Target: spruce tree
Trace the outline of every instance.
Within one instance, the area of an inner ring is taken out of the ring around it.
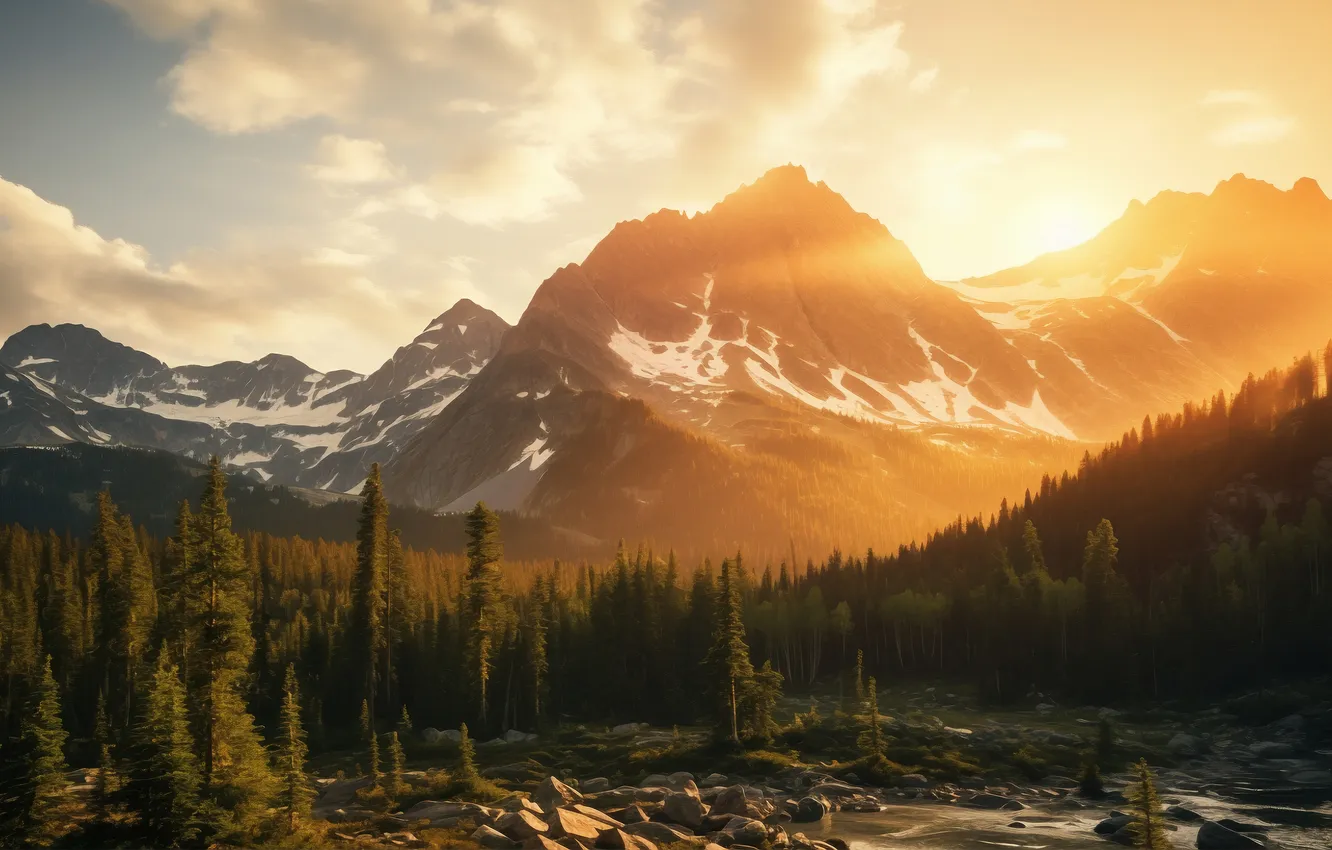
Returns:
[[[864,654],[862,650],[857,650],[854,672],[855,676],[854,681],[854,688],[855,704],[859,706],[864,704],[865,695],[865,691],[863,659]]]
[[[305,772],[307,753],[306,737],[301,718],[301,707],[298,681],[294,665],[289,664],[285,679],[277,760],[281,787],[278,804],[286,810],[286,829],[289,834],[295,832],[300,823],[309,818],[314,793]]]
[[[388,545],[388,506],[383,494],[379,465],[373,463],[362,490],[362,502],[357,534],[357,561],[351,587],[352,607],[350,614],[348,644],[357,686],[371,714],[375,713],[377,695],[385,673],[382,667],[381,654],[386,642],[385,606],[388,592],[387,571]]]
[[[365,745],[369,768],[369,775],[373,784],[378,785],[381,777],[378,740],[373,716],[370,711],[368,700],[362,700],[360,723],[362,739]]]
[[[866,725],[864,730],[858,738],[858,745],[865,756],[871,758],[882,757],[884,749],[884,744],[881,729],[878,718],[879,711],[878,707],[877,686],[875,677],[870,677],[868,681],[864,706],[866,718]]]
[[[469,665],[477,689],[478,717],[484,726],[487,721],[488,691],[493,654],[503,631],[501,612],[501,578],[499,565],[502,555],[498,518],[482,501],[466,516],[468,570],[467,579]]]
[[[19,817],[18,831],[25,845],[34,847],[47,846],[64,832],[68,821],[64,749],[67,734],[63,727],[58,689],[52,674],[50,656],[44,658],[42,672],[30,699],[30,705],[22,724],[22,748],[27,760],[25,778],[20,792],[18,809]]]
[[[782,675],[772,668],[771,661],[765,661],[761,669],[754,674],[746,690],[745,702],[748,716],[747,721],[748,733],[764,743],[770,742],[777,725],[773,718],[773,713],[782,695]]]
[[[154,846],[178,846],[192,841],[199,833],[200,791],[202,780],[190,733],[185,690],[167,647],[163,647],[141,708],[141,717],[133,733],[134,756],[126,789],[131,807],[138,812],[145,835]]]
[[[739,743],[739,701],[753,674],[741,611],[741,602],[730,560],[723,562],[715,609],[715,619],[712,643],[707,656],[707,663],[711,671],[711,687],[717,706],[717,736]]]
[[[199,510],[190,523],[190,571],[186,579],[190,688],[202,770],[204,795],[215,805],[209,807],[215,829],[251,830],[265,811],[274,786],[266,752],[243,697],[248,666],[255,647],[250,621],[251,576],[241,541],[232,530],[226,495],[226,477],[216,456],[211,461],[205,490]]]
[[[529,608],[525,634],[527,686],[532,698],[532,721],[534,727],[540,727],[545,707],[545,697],[548,686],[549,663],[547,655],[547,627],[542,597],[535,591]]]
[[[396,800],[404,791],[405,754],[396,730],[390,734],[390,762],[391,766],[390,781],[390,794]]]
[[[93,810],[99,820],[106,820],[109,814],[112,795],[119,789],[120,781],[113,756],[110,729],[105,707],[104,692],[98,691],[94,729],[94,743],[97,749],[97,774],[93,790]]]
[[[459,726],[460,735],[459,748],[459,765],[455,777],[460,781],[470,783],[477,781],[480,777],[475,764],[475,755],[473,745],[469,735],[468,726],[464,723]]]
[[[409,738],[413,733],[414,729],[413,722],[411,718],[406,705],[403,705],[400,716],[397,728],[400,735],[405,738]]]
[[[1134,841],[1133,846],[1147,850],[1168,850],[1171,846],[1164,820],[1163,808],[1155,787],[1153,774],[1145,759],[1140,759],[1132,768],[1132,777],[1124,792],[1133,818],[1128,827]]]

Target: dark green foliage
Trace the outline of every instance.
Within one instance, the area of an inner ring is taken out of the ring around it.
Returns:
[[[1125,787],[1125,795],[1134,819],[1128,827],[1135,841],[1133,846],[1147,850],[1168,850],[1171,846],[1166,826],[1161,802],[1156,791],[1152,772],[1145,760],[1140,760],[1132,767],[1130,783]]]
[[[378,464],[373,464],[363,487],[361,512],[357,534],[357,561],[351,589],[352,605],[349,630],[348,645],[354,679],[360,689],[363,711],[374,717],[376,701],[383,681],[388,674],[382,667],[382,655],[386,642],[386,604],[388,589],[387,565],[388,549],[388,505],[383,495]]]
[[[390,761],[391,769],[390,774],[389,793],[392,798],[397,799],[405,790],[404,778],[405,760],[405,754],[397,731],[393,731],[390,735]]]
[[[149,684],[133,737],[133,758],[126,793],[131,807],[138,813],[143,834],[154,846],[181,846],[192,842],[200,833],[200,820],[202,775],[193,749],[194,743],[189,730],[185,688],[174,665],[169,662],[169,653],[164,649],[159,655],[159,662]]]
[[[105,820],[110,812],[112,797],[120,787],[120,778],[113,756],[109,724],[105,709],[105,698],[99,690],[97,701],[94,735],[97,759],[96,766],[97,772],[94,784],[92,804],[94,812],[100,820]]]
[[[712,642],[707,658],[711,678],[710,689],[717,706],[717,735],[738,743],[740,738],[739,705],[745,689],[754,675],[741,614],[741,601],[731,560],[723,561],[715,608],[716,614]]]
[[[286,811],[285,822],[287,833],[294,833],[302,822],[309,818],[314,792],[304,769],[307,755],[306,737],[301,717],[299,685],[294,665],[288,665],[283,691],[281,722],[276,759],[280,784],[278,805]]]
[[[458,768],[455,772],[455,778],[463,782],[474,782],[480,778],[475,762],[475,753],[466,723],[459,726],[460,735]]]
[[[1089,752],[1084,754],[1079,781],[1079,794],[1084,797],[1094,799],[1099,798],[1105,794],[1100,769],[1096,757],[1093,753]]]
[[[877,683],[875,677],[869,677],[863,709],[865,716],[865,726],[858,739],[858,745],[863,755],[869,758],[878,758],[883,756],[885,745],[879,718],[878,694]]]
[[[361,728],[361,738],[365,748],[365,753],[372,783],[377,785],[381,777],[378,738],[373,717],[370,711],[368,701],[362,700],[360,720]]]
[[[487,722],[489,699],[488,691],[494,654],[505,625],[501,608],[502,596],[499,562],[502,556],[502,546],[499,535],[498,517],[479,501],[467,517],[466,526],[468,541],[466,552],[468,562],[467,581],[467,601],[468,605],[467,644],[470,671],[478,702],[477,717],[484,727]]]
[[[66,830],[68,822],[64,748],[67,735],[62,722],[58,688],[52,674],[49,656],[44,659],[41,673],[30,699],[21,729],[20,751],[25,762],[24,774],[15,798],[3,807],[12,818],[10,828],[25,846],[47,846]]]

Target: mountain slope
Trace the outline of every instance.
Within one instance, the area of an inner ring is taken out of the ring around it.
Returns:
[[[949,284],[998,328],[1052,386],[1045,396],[1053,409],[1081,435],[1109,437],[1141,410],[1167,408],[1225,387],[1234,389],[1248,372],[1281,362],[1322,344],[1332,323],[1332,204],[1313,180],[1301,179],[1288,191],[1238,175],[1220,183],[1210,195],[1163,192],[1144,204],[1135,200],[1121,217],[1088,242],[987,277]],[[1087,385],[1100,386],[1105,392],[1087,391]]]
[[[0,428],[13,435],[3,441],[12,444],[38,444],[35,432],[46,442],[74,441],[163,448],[198,458],[213,453],[264,480],[339,491],[355,490],[371,462],[382,462],[454,398],[494,353],[507,326],[498,316],[465,299],[434,320],[412,343],[399,349],[379,370],[367,377],[345,370],[323,374],[290,356],[272,354],[253,362],[171,368],[147,355],[107,339],[95,330],[73,325],[34,325],[10,337],[0,349],[0,360],[38,391],[59,391],[50,399],[108,426],[99,430],[63,426],[60,438],[47,425],[76,414],[58,413],[49,401],[34,418],[32,406],[0,408]]]

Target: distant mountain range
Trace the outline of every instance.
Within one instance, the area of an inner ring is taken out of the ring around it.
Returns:
[[[315,372],[293,358],[274,354],[255,362],[173,368],[80,326],[32,326],[8,338],[0,352],[0,444],[82,443],[151,446],[197,458],[213,453],[264,481],[344,492],[358,490],[370,462],[384,462],[390,498],[434,511],[458,511],[483,498],[496,507],[539,513],[572,530],[600,535],[646,527],[664,535],[697,527],[707,513],[717,541],[776,534],[802,521],[840,540],[834,528],[854,527],[859,538],[899,540],[998,499],[1082,453],[1076,442],[1112,439],[1144,415],[1238,386],[1248,372],[1283,364],[1332,336],[1332,204],[1311,179],[1286,191],[1236,175],[1207,195],[1167,192],[1138,203],[1089,242],[986,277],[952,282],[930,281],[903,242],[799,167],[784,165],[694,217],[666,210],[616,226],[581,263],[562,267],[541,285],[515,328],[467,300],[453,306],[372,375]]]
[[[212,454],[264,481],[343,492],[358,490],[371,462],[385,462],[456,396],[493,356],[508,326],[499,316],[465,299],[432,321],[425,330],[368,377],[344,370],[323,374],[291,357],[274,353],[254,362],[172,368],[146,354],[104,338],[98,331],[77,325],[33,325],[11,336],[0,350],[0,443],[12,445],[51,445],[73,442],[160,448],[198,459]]]

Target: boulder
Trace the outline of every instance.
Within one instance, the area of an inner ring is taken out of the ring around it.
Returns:
[[[567,807],[572,811],[585,816],[604,825],[605,828],[616,828],[622,825],[622,823],[608,814],[582,804],[576,804]]]
[[[581,793],[553,776],[547,776],[532,794],[532,798],[543,811],[549,813],[560,807],[582,802],[584,798]]]
[[[896,783],[899,787],[912,788],[924,788],[929,787],[930,783],[928,779],[922,774],[906,774],[898,779]]]
[[[641,836],[631,835],[616,827],[605,831],[597,838],[596,847],[608,850],[657,850],[656,845],[651,841]]]
[[[605,824],[580,813],[565,808],[557,808],[548,815],[547,822],[549,829],[548,835],[556,839],[569,837],[582,841],[595,842],[601,832],[606,829]]]
[[[1253,743],[1249,748],[1250,753],[1257,758],[1264,759],[1279,759],[1290,758],[1294,756],[1294,749],[1289,743],[1271,741]]]
[[[850,850],[849,844],[845,840],[835,837],[831,837],[826,840],[826,844],[827,844],[836,850]]]
[[[504,733],[502,737],[505,742],[511,744],[524,743],[536,740],[537,736],[534,734],[524,733],[518,730],[510,729]]]
[[[529,811],[521,810],[507,813],[499,818],[495,824],[495,828],[509,838],[520,842],[539,834],[545,834],[549,831],[549,827],[541,818]]]
[[[462,819],[470,819],[486,825],[492,824],[505,812],[474,803],[450,801],[433,801],[428,800],[419,802],[403,813],[407,821],[425,820],[435,824],[441,822],[455,823]]]
[[[687,772],[681,771],[670,774],[667,778],[667,786],[673,790],[685,790],[687,785],[694,785],[697,791],[694,774]]]
[[[703,787],[711,787],[724,786],[727,782],[727,776],[717,773],[711,773],[700,782]]]
[[[733,844],[760,845],[767,840],[768,831],[766,826],[759,820],[738,816],[732,818],[722,831],[731,838]]]
[[[609,780],[604,777],[596,777],[583,781],[580,786],[580,790],[585,794],[592,793],[596,793],[609,790],[611,786]]]
[[[1202,816],[1192,810],[1179,805],[1172,805],[1165,810],[1165,815],[1172,819],[1183,822],[1193,822],[1203,820]]]
[[[613,811],[609,815],[621,824],[629,824],[646,822],[650,819],[645,811],[638,805],[632,805],[621,809]]]
[[[744,816],[763,820],[775,812],[775,805],[766,799],[760,789],[739,785],[732,785],[717,794],[712,803],[712,812],[717,815],[726,814]],[[816,793],[815,789],[811,789],[811,796]],[[858,788],[855,793],[859,794]]]
[[[537,835],[523,842],[523,850],[569,850],[544,835]]]
[[[683,842],[695,843],[700,845],[704,843],[704,839],[694,836],[690,830],[685,830],[666,824],[653,821],[638,823],[628,824],[623,827],[623,831],[629,834],[644,837],[659,845]]]
[[[1097,834],[1105,836],[1112,835],[1128,826],[1134,819],[1128,815],[1121,814],[1113,815],[1097,823],[1093,830]]]
[[[480,826],[470,836],[472,840],[487,850],[517,850],[519,844],[513,841],[500,832],[488,826]]]
[[[1236,832],[1245,833],[1257,833],[1262,834],[1267,832],[1269,828],[1265,826],[1256,824],[1242,822],[1227,818],[1221,818],[1216,821],[1216,823],[1226,828]]]
[[[686,826],[692,830],[696,830],[701,827],[707,811],[695,788],[692,794],[687,791],[672,792],[664,799],[663,813],[668,821]]]
[[[617,735],[630,734],[649,728],[647,723],[626,723],[614,726],[610,732]]]
[[[860,787],[834,781],[822,781],[808,788],[810,794],[824,797],[834,802],[844,798],[855,798],[863,796],[865,790]]]
[[[633,801],[640,803],[663,803],[667,797],[672,793],[669,789],[662,787],[637,788],[633,797]]]
[[[1204,754],[1207,748],[1203,741],[1195,736],[1181,732],[1174,735],[1167,744],[1167,748],[1175,755],[1185,757],[1198,756]]]
[[[662,788],[669,787],[669,778],[662,774],[650,774],[638,783],[638,788]]]
[[[527,797],[519,794],[514,794],[497,803],[496,807],[501,809],[506,812],[527,811],[537,815],[539,817],[544,816],[544,811]]]
[[[441,731],[433,727],[427,727],[420,732],[423,741],[429,744],[434,744],[438,743],[442,740]]]
[[[991,810],[1019,810],[1027,808],[1024,804],[1017,800],[990,793],[978,793],[962,803],[970,807]]]
[[[791,815],[792,821],[798,823],[810,823],[820,821],[830,813],[830,806],[824,798],[816,796],[807,796],[802,798],[796,803]]]
[[[1227,828],[1218,823],[1205,821],[1199,830],[1196,843],[1198,850],[1259,850],[1266,846],[1262,841]]]
[[[621,786],[609,790],[585,795],[584,802],[600,809],[618,808],[633,804],[636,802],[639,789],[632,786]]]
[[[1027,824],[1020,821],[1014,821],[1006,825],[1010,828],[1017,829],[1023,829],[1027,828]]]

